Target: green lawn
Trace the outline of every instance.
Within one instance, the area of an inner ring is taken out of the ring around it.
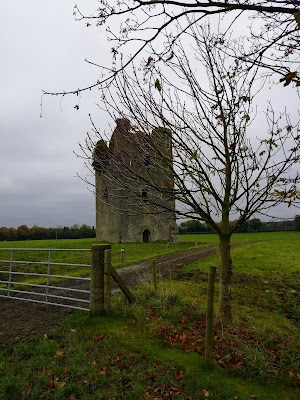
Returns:
[[[218,264],[218,257],[210,257],[178,270],[171,279],[160,282],[156,294],[149,284],[142,284],[135,291],[137,302],[130,306],[121,295],[113,298],[113,310],[109,316],[92,318],[83,312],[75,312],[65,320],[60,328],[15,345],[0,354],[0,398],[24,400],[30,399],[63,400],[162,399],[267,400],[296,400],[299,396],[300,367],[299,338],[300,237],[298,233],[272,234],[263,242],[255,242],[233,249],[234,276],[232,285],[234,320],[232,327],[224,327],[216,322],[214,352],[215,366],[209,370],[204,363],[205,312],[208,265]],[[263,235],[253,234],[253,240],[263,239]],[[212,235],[205,235],[206,245],[208,240]]]

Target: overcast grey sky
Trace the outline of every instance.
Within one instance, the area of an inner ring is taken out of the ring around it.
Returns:
[[[22,224],[46,226],[69,226],[76,223],[94,225],[95,221],[94,195],[87,189],[87,185],[75,176],[78,172],[82,177],[89,173],[84,167],[83,160],[77,158],[72,152],[78,150],[78,142],[84,142],[86,133],[90,128],[88,113],[92,114],[97,126],[107,129],[108,121],[107,116],[94,104],[99,100],[97,90],[81,97],[79,111],[73,108],[78,102],[77,97],[43,97],[43,117],[40,119],[40,102],[42,89],[50,91],[73,90],[90,84],[99,78],[99,70],[84,62],[85,58],[101,64],[110,63],[111,59],[110,46],[106,40],[105,29],[94,26],[87,28],[83,22],[74,22],[73,10],[74,0],[0,0],[1,9],[0,24],[1,73],[0,78],[0,132],[1,136],[0,157],[0,226],[18,226]],[[268,92],[264,98],[286,96],[288,103],[295,105],[295,101],[291,95],[291,89],[277,86],[272,94]],[[86,1],[80,0],[76,3],[86,11],[95,9],[98,4],[95,0]],[[294,209],[278,209],[277,215],[291,218],[297,213]]]
[[[99,62],[110,58],[110,53],[105,34],[98,28],[92,27],[88,28],[82,23],[74,21],[73,10],[74,0],[29,0],[25,2],[21,0],[1,1],[0,30],[1,67],[0,82],[0,129],[1,135],[0,158],[0,226],[18,226],[22,224],[47,226],[68,225],[76,223],[95,225],[95,216],[94,197],[85,184],[76,177],[77,172],[83,176],[88,172],[83,166],[83,161],[76,158],[72,151],[78,149],[78,142],[84,142],[86,131],[90,129],[88,113],[92,113],[97,121],[105,122],[105,117],[95,105],[97,93],[92,93],[81,100],[79,112],[74,107],[78,101],[74,96],[65,99],[43,97],[43,118],[40,118],[40,100],[43,89],[51,91],[76,88],[90,83],[98,78],[98,71],[84,62],[85,57]],[[98,3],[91,1],[93,8]]]

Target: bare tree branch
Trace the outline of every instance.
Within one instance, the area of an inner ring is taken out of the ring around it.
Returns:
[[[300,176],[296,169],[300,159],[299,121],[291,122],[289,115],[285,113],[276,115],[270,103],[265,113],[267,124],[255,138],[251,132],[251,123],[255,114],[253,110],[254,98],[262,88],[262,82],[256,80],[259,66],[249,68],[246,62],[226,57],[227,47],[232,45],[203,27],[193,25],[190,31],[194,52],[193,57],[186,51],[184,42],[176,42],[172,59],[158,64],[151,62],[141,71],[133,66],[131,71],[122,70],[110,85],[102,84],[101,99],[102,103],[112,119],[117,120],[117,127],[112,137],[106,137],[92,125],[99,140],[95,141],[89,135],[83,148],[83,158],[88,159],[103,181],[110,185],[110,192],[105,194],[105,185],[97,192],[100,199],[110,205],[119,212],[144,215],[148,213],[167,218],[174,210],[174,201],[177,205],[176,212],[178,216],[203,221],[215,230],[220,239],[221,268],[220,295],[220,313],[224,319],[231,319],[230,286],[232,271],[230,252],[230,236],[240,225],[258,213],[267,214],[272,207],[284,203],[290,206],[300,204],[299,184]]]

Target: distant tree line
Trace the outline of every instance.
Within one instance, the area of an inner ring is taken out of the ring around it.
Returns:
[[[0,227],[0,241],[8,240],[8,241],[31,240],[58,239],[73,239],[88,238],[92,238],[96,237],[96,232],[95,228],[84,224],[80,226],[76,224],[70,227],[64,226],[66,227],[48,228],[40,227],[35,225],[30,228],[26,225],[22,225],[17,228],[9,227]]]
[[[193,220],[187,220],[189,221],[182,222],[178,227],[178,234],[195,233],[213,233],[213,230],[204,223],[199,222],[201,221]]]
[[[257,218],[252,219],[245,222],[239,226],[236,232],[241,232],[239,233],[248,232],[258,232],[279,231],[283,231],[300,230],[300,215],[296,215],[293,221],[287,220],[268,222],[264,222]],[[206,225],[206,224],[196,220],[189,220],[181,223],[178,227],[178,233],[182,234],[193,233],[213,233],[213,230]],[[236,223],[236,221],[232,221],[232,224]]]

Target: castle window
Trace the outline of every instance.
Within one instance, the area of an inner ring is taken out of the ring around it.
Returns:
[[[108,197],[108,190],[106,185],[104,192],[104,195],[107,199]]]
[[[148,193],[147,189],[145,188],[143,188],[142,191],[142,195],[143,201],[147,201]]]
[[[149,166],[150,164],[150,156],[151,155],[147,154],[144,160],[144,164],[145,166]]]

